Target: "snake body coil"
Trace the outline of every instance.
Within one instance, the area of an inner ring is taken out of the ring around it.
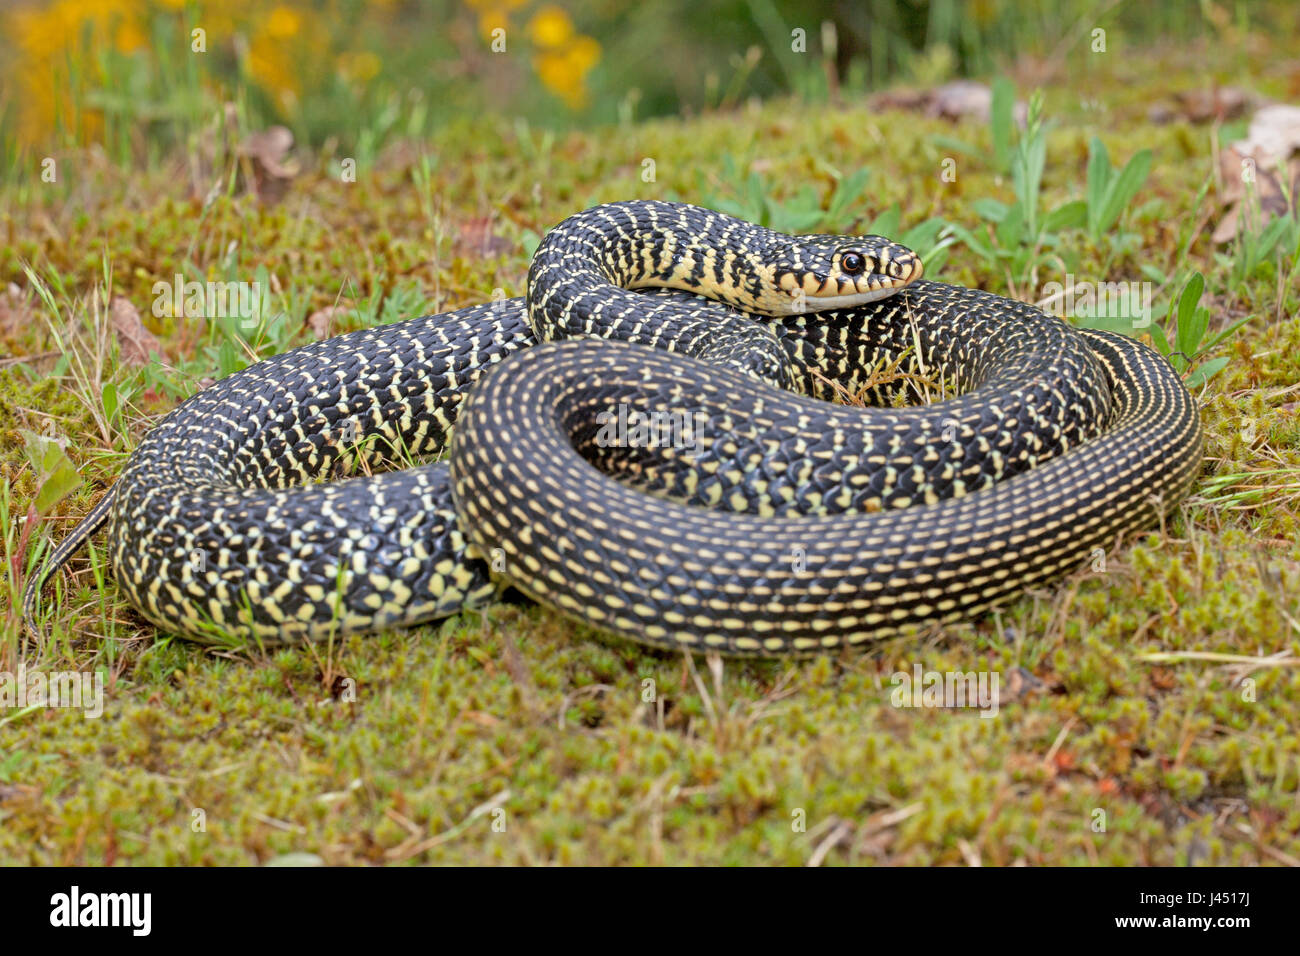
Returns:
[[[644,642],[743,653],[806,652],[888,635],[908,625],[967,617],[1074,568],[1122,532],[1146,526],[1187,493],[1201,458],[1197,406],[1161,356],[1120,335],[1077,331],[1030,307],[983,293],[916,279],[920,265],[909,251],[877,237],[786,236],[682,203],[632,202],[592,208],[549,232],[532,262],[528,300],[511,300],[339,336],[260,362],[196,394],[146,435],[116,486],[29,583],[24,603],[30,616],[41,583],[107,518],[116,577],[133,605],[158,626],[210,642],[255,638],[268,643],[418,623],[491,600],[500,576],[563,612]],[[943,382],[958,396],[927,406],[858,408],[827,404],[834,384],[889,402],[895,387],[872,373],[883,361]],[[379,467],[445,451],[455,423],[451,462],[315,484],[356,466]],[[606,426],[635,420],[669,427],[667,441],[615,435]]]

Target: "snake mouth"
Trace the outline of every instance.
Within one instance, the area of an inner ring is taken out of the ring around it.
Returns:
[[[850,280],[825,279],[817,291],[794,297],[788,302],[788,310],[791,314],[853,308],[888,298],[923,275],[923,265],[920,257],[914,256],[906,260],[893,260],[886,264],[890,274],[876,273]]]

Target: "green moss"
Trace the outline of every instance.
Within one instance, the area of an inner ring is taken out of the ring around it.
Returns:
[[[1199,86],[1199,65],[1180,60],[1109,78],[1106,117],[1078,110],[1072,90],[1049,89],[1048,207],[1078,193],[1091,135],[1102,134],[1116,162],[1147,146],[1156,160],[1131,225],[1142,241],[1117,257],[1078,238],[1076,273],[1139,277],[1139,266],[1201,269],[1215,297],[1214,327],[1249,311],[1253,320],[1219,349],[1234,359],[1203,395],[1208,479],[1232,475],[1229,493],[1262,488],[1252,499],[1198,495],[1163,528],[1110,550],[1105,564],[977,622],[882,645],[864,656],[726,664],[720,688],[707,667],[596,635],[540,608],[500,607],[409,632],[346,640],[331,648],[223,652],[160,638],[121,601],[102,556],[75,561],[47,640],[25,651],[28,667],[100,669],[110,678],[103,718],[53,708],[0,714],[0,861],[27,863],[250,863],[305,850],[331,863],[805,863],[817,853],[830,863],[1264,863],[1299,858],[1300,668],[1273,664],[1248,673],[1190,657],[1155,663],[1150,653],[1295,654],[1300,638],[1297,494],[1268,495],[1268,467],[1300,469],[1300,423],[1293,384],[1300,379],[1300,322],[1275,316],[1277,280],[1262,273],[1237,295],[1204,235],[1180,259],[1211,158],[1207,128],[1144,125],[1145,106],[1180,76]],[[245,195],[220,195],[206,207],[157,171],[104,177],[74,211],[33,194],[3,220],[0,280],[26,288],[25,261],[57,289],[58,316],[31,301],[32,321],[4,331],[6,349],[33,357],[58,348],[50,328],[86,358],[89,377],[43,358],[0,368],[0,468],[9,503],[4,558],[17,546],[26,504],[36,492],[19,433],[51,418],[86,482],[55,511],[75,517],[89,509],[151,422],[203,377],[219,374],[213,330],[150,312],[153,282],[174,277],[247,277],[263,266],[275,279],[276,326],[253,349],[260,356],[312,340],[308,315],[341,299],[358,305],[332,331],[523,291],[529,237],[590,202],[631,198],[728,199],[744,184],[726,179],[721,158],[732,153],[742,174],[757,164],[778,201],[810,184],[829,197],[837,173],[872,167],[866,200],[829,228],[849,232],[898,202],[907,227],[934,214],[971,224],[973,199],[1011,194],[978,160],[961,158],[956,183],[941,183],[938,133],[986,143],[983,128],[851,106],[817,111],[787,100],[731,113],[563,135],[546,151],[503,122],[449,129],[425,178],[399,150],[349,184],[310,166],[278,207]],[[891,675],[919,664],[929,671],[995,670],[1003,683],[999,715],[891,706]],[[132,368],[96,333],[91,295],[107,255],[116,292],[135,303],[176,371]],[[941,278],[1007,292],[1004,278],[958,247]],[[105,434],[98,414],[104,380],[130,392],[128,412]],[[485,258],[459,236],[485,216],[505,249]],[[16,667],[21,637],[15,614],[6,617],[0,669]],[[355,680],[355,703],[334,692],[340,676]],[[656,159],[656,183],[640,179],[644,157]],[[37,540],[70,525],[46,522]]]

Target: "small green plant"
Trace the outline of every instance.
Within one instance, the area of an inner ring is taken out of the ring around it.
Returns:
[[[946,136],[937,136],[932,140],[936,145],[980,160],[999,176],[1011,173],[1013,139],[1015,126],[1015,89],[1013,83],[1005,77],[999,77],[993,84],[991,89],[990,120],[991,148],[987,151],[958,139]]]
[[[39,490],[33,504],[37,513],[44,514],[54,505],[78,488],[83,483],[75,465],[68,457],[59,441],[53,438],[22,430],[26,452],[33,471],[38,477]]]
[[[727,192],[721,194],[702,181],[701,188],[704,204],[734,216],[781,232],[800,233],[843,226],[849,219],[849,211],[862,197],[871,172],[864,167],[846,175],[827,168],[837,182],[824,210],[815,186],[805,185],[790,199],[781,202],[773,198],[778,191],[757,172],[751,171],[748,177],[743,179],[730,155],[724,160],[721,178]]]
[[[1059,232],[1082,226],[1086,220],[1086,204],[1079,200],[1066,201],[1046,213],[1041,209],[1041,183],[1046,160],[1046,132],[1041,91],[1036,91],[1029,104],[1026,128],[1010,151],[1010,165],[1015,201],[1009,204],[990,198],[981,199],[971,205],[986,223],[982,234],[957,224],[952,225],[953,234],[989,264],[1003,270],[1013,294],[1020,288],[1035,284],[1038,270],[1050,249],[1058,262],[1071,255],[1060,239]],[[1012,104],[1003,98],[994,102],[995,151],[993,161],[998,163],[997,146],[1003,134],[996,131],[1012,129]]]
[[[1136,152],[1122,169],[1112,168],[1106,146],[1096,136],[1091,141],[1084,199],[1068,200],[1045,212],[1042,207],[1041,185],[1046,162],[1046,124],[1041,90],[1030,97],[1025,130],[1016,137],[1014,118],[1014,91],[1006,80],[994,84],[990,121],[993,149],[985,159],[995,171],[1010,173],[1015,201],[1009,204],[988,197],[971,204],[986,224],[982,233],[954,224],[953,234],[989,264],[1002,269],[1014,294],[1018,287],[1035,284],[1038,267],[1049,258],[1072,269],[1077,256],[1060,234],[1083,228],[1094,243],[1106,242],[1110,250],[1106,262],[1138,241],[1136,234],[1112,234],[1146,179],[1151,165],[1151,150]],[[977,149],[944,137],[937,142],[979,156]]]
[[[1151,150],[1143,149],[1134,154],[1121,171],[1111,166],[1107,149],[1099,138],[1093,137],[1090,143],[1086,185],[1086,226],[1088,234],[1094,243],[1100,243],[1105,239],[1110,241],[1112,252],[1140,240],[1135,234],[1111,235],[1112,230],[1145,182],[1150,170],[1152,155]]]
[[[1194,272],[1184,286],[1178,299],[1170,304],[1168,324],[1172,324],[1173,340],[1171,345],[1166,331],[1156,324],[1151,327],[1152,338],[1161,352],[1166,356],[1177,371],[1184,375],[1187,388],[1195,388],[1205,384],[1228,364],[1229,357],[1218,357],[1205,362],[1188,374],[1197,361],[1247,322],[1249,316],[1238,321],[1206,340],[1210,317],[1209,309],[1199,304],[1206,285],[1201,272]]]
[[[1240,291],[1269,265],[1273,265],[1279,274],[1285,269],[1283,259],[1290,259],[1289,279],[1294,280],[1300,265],[1300,221],[1297,217],[1294,198],[1290,193],[1287,170],[1281,169],[1278,178],[1287,212],[1275,216],[1265,224],[1258,194],[1253,183],[1247,183],[1247,191],[1230,254],[1216,253],[1216,262],[1228,268],[1230,285],[1233,290]]]
[[[932,275],[939,273],[948,257],[947,249],[957,241],[949,223],[941,217],[932,217],[905,230],[901,228],[901,206],[896,203],[876,217],[865,229],[868,234],[882,235],[900,243],[915,252],[921,259],[927,274]]]
[[[1198,491],[1199,496],[1220,506],[1233,509],[1255,508],[1264,503],[1277,503],[1286,500],[1293,501],[1300,497],[1300,467],[1295,466],[1232,471],[1215,475],[1207,479]]]

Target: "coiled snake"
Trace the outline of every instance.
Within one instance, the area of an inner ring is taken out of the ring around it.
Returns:
[[[1198,408],[1169,364],[1153,350],[1120,335],[1072,328],[1032,307],[985,293],[918,279],[922,267],[913,252],[879,237],[787,236],[685,203],[636,201],[593,207],[548,232],[531,263],[527,296],[347,334],[275,356],[219,381],[182,404],[143,438],[118,482],[30,581],[23,602],[30,623],[41,584],[107,519],[115,576],[130,602],[158,627],[204,641],[272,643],[419,623],[491,601],[503,580],[558,610],[644,643],[746,654],[808,652],[885,637],[911,625],[964,619],[1077,567],[1125,532],[1148,526],[1187,493],[1199,467],[1202,441]],[[929,405],[895,408],[900,371],[937,381],[957,395]],[[370,470],[444,452],[451,461],[320,483],[360,465]],[[877,408],[828,403],[835,386],[869,392]]]

